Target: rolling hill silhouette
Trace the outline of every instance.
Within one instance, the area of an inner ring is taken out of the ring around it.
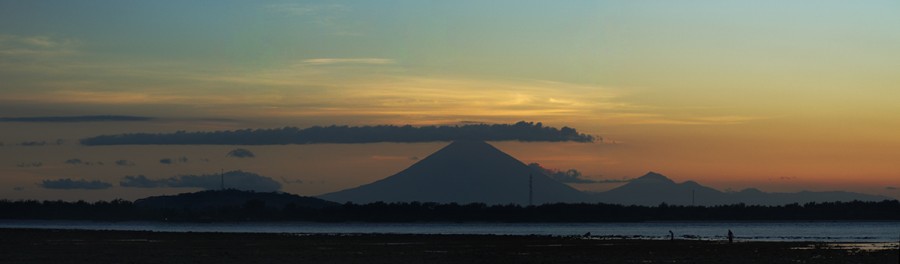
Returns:
[[[688,181],[681,183],[676,183],[664,175],[653,172],[649,172],[645,175],[635,179],[617,188],[604,192],[593,193],[593,201],[598,202],[628,205],[637,205],[654,206],[665,203],[672,205],[702,205],[707,206],[742,203],[754,205],[781,205],[794,203],[849,201],[857,200],[862,201],[871,201],[894,200],[889,197],[849,192],[836,191],[824,192],[814,192],[806,191],[794,193],[768,193],[752,188],[737,192],[724,192],[701,185],[693,181]]]
[[[534,204],[561,202],[583,202],[589,200],[588,195],[548,177],[489,144],[482,141],[454,141],[452,143],[395,175],[358,187],[322,195],[318,198],[339,202],[369,203],[381,201],[386,202],[414,202],[510,204],[520,204],[527,205],[529,201],[529,174],[532,178]]]
[[[182,209],[209,209],[233,207],[242,207],[250,203],[255,203],[263,207],[283,208],[288,205],[301,208],[311,208],[318,209],[330,206],[335,206],[340,205],[333,202],[311,197],[298,196],[293,194],[273,192],[263,192],[245,191],[233,189],[225,190],[211,190],[189,193],[184,193],[176,195],[158,196],[154,196],[136,200],[134,204],[139,207]]]

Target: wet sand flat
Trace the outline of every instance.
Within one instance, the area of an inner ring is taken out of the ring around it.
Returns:
[[[333,235],[227,233],[180,233],[156,232],[26,229],[0,229],[0,263],[898,263],[898,252],[897,248],[864,250],[805,242],[740,242],[729,244],[721,241],[602,239],[584,239],[576,237],[472,235],[407,235],[385,234]]]

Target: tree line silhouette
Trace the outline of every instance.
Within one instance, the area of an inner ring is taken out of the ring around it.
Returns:
[[[178,131],[174,133],[136,133],[112,135],[103,135],[82,139],[80,144],[87,145],[267,145],[333,143],[422,142],[465,140],[500,141],[561,141],[594,142],[594,136],[579,133],[576,129],[567,127],[557,128],[545,126],[541,123],[520,121],[514,124],[473,124],[458,126],[425,126],[415,127],[410,125],[400,126],[389,125],[367,126],[315,126],[303,129],[295,127],[289,127],[266,129],[251,129],[205,132],[196,132]]]
[[[896,200],[887,200],[879,202],[832,202],[763,206],[740,204],[713,206],[678,206],[663,204],[656,206],[628,206],[608,204],[548,204],[536,206],[507,205],[422,203],[418,202],[404,203],[337,204],[320,208],[305,207],[292,203],[278,207],[267,205],[264,200],[250,199],[240,206],[232,206],[197,208],[169,208],[138,206],[133,202],[119,199],[111,201],[85,202],[19,200],[19,201],[0,200],[0,219],[43,219],[117,221],[136,220],[165,221],[278,221],[355,222],[607,222],[739,220],[746,221],[870,220],[900,220],[900,203]]]

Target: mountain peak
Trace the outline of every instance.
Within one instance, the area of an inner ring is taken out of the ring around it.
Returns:
[[[703,186],[698,183],[694,181],[690,180],[681,183],[682,186],[693,187],[701,187]]]
[[[654,172],[651,171],[640,177],[634,180],[633,182],[656,183],[673,183],[674,185],[674,181],[661,174]]]
[[[740,191],[739,193],[750,194],[760,194],[764,193],[760,190],[756,188],[747,188],[745,189]]]
[[[478,140],[455,140],[440,150],[446,150],[461,149],[465,150],[478,149],[483,149],[487,148],[490,149],[496,149],[491,145],[484,141]]]

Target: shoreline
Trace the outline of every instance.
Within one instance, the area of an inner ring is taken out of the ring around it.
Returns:
[[[814,242],[782,242],[740,241],[730,244],[723,241],[687,240],[610,239],[598,237],[587,239],[574,236],[500,235],[341,234],[337,235],[282,233],[239,233],[115,231],[45,229],[20,229],[0,228],[0,262],[21,263],[221,263],[396,263],[400,262],[431,263],[576,263],[594,262],[615,263],[789,263],[813,261],[817,263],[898,263],[898,247],[865,249],[847,247],[840,243]]]
[[[353,222],[337,223],[303,222],[290,221],[284,222],[224,222],[202,223],[198,222],[126,221],[115,222],[80,220],[0,220],[0,228],[122,231],[245,233],[263,233],[276,234],[283,233],[336,235],[341,234],[422,235],[518,235],[579,236],[589,231],[596,237],[604,237],[608,239],[669,240],[668,230],[674,230],[677,240],[721,241],[726,239],[724,230],[735,230],[736,240],[750,242],[812,242],[835,243],[897,243],[897,237],[891,234],[900,232],[900,222],[889,221],[867,222],[849,221],[760,223],[756,222],[669,222],[635,223],[495,223],[474,222],[454,223],[437,222],[387,223]]]

